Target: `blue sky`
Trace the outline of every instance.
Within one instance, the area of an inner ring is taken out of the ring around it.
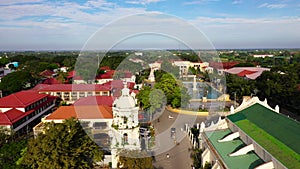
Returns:
[[[88,1],[80,0],[0,0],[0,50],[80,50],[97,30],[108,26],[112,23],[118,21],[126,16],[138,13],[151,13],[168,14],[170,18],[176,17],[196,27],[206,36],[208,41],[216,48],[299,48],[300,40],[300,2],[297,0],[273,0],[269,1],[259,0],[151,0],[90,0]],[[139,20],[133,20],[125,26],[119,25],[120,30],[125,32],[139,26],[160,27],[168,29],[172,31],[180,28],[175,25],[171,29],[160,25],[168,23],[168,21],[154,26],[152,21],[141,19]],[[142,40],[134,43],[135,47],[143,48],[143,41],[151,42],[151,38]],[[114,34],[100,37],[97,37],[103,41],[108,41]],[[172,45],[164,44],[164,48],[175,48]],[[158,43],[158,39],[154,38],[153,43]],[[130,48],[129,39],[127,46]],[[169,41],[163,40],[162,44]],[[156,17],[159,20],[163,18]]]

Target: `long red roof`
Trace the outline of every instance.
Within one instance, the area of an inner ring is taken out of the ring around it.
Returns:
[[[28,111],[27,112],[23,112],[15,108],[13,108],[5,112],[0,112],[0,125],[12,125],[17,122],[21,119],[28,115],[32,113],[36,110],[44,106],[48,103],[53,101],[53,100],[57,98],[53,96],[48,96],[48,98],[47,102],[45,102],[36,107],[35,108]]]
[[[24,108],[37,101],[48,96],[49,95],[44,94],[40,94],[37,92],[36,91],[32,91],[28,90],[29,91],[21,91],[7,96],[2,98],[0,98],[0,107],[3,108]]]
[[[89,97],[85,97],[81,98],[74,102],[75,107],[76,106],[91,105],[106,105],[111,107],[115,98],[111,96],[87,96]]]
[[[44,86],[46,85],[40,86],[42,87],[35,90],[42,92],[51,91],[70,91],[68,92],[75,91],[108,91],[110,90],[110,86],[106,85],[96,84],[52,84],[54,85],[50,85]]]

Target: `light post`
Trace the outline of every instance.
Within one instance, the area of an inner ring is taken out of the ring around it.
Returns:
[[[234,92],[234,108],[236,108],[236,92]]]

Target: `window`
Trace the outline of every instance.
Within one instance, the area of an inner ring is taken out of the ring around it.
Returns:
[[[97,129],[103,129],[107,128],[107,123],[105,122],[95,122],[93,125],[94,128]]]
[[[89,127],[90,122],[88,121],[82,121],[81,124],[82,127],[85,128]]]
[[[129,134],[125,133],[123,135],[123,142],[124,144],[128,144],[128,135]]]

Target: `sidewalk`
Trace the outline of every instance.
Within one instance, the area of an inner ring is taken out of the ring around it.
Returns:
[[[209,112],[205,112],[191,111],[187,110],[175,109],[168,106],[167,109],[168,110],[174,113],[189,115],[204,116],[209,116]]]

